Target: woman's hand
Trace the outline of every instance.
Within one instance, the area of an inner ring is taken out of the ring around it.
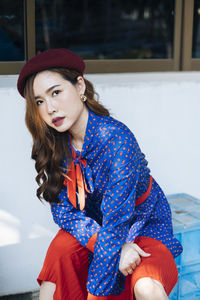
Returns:
[[[133,273],[134,269],[140,264],[141,260],[140,256],[145,257],[149,257],[151,254],[144,252],[137,244],[133,243],[125,243],[122,247],[120,258],[119,269],[124,276],[126,276]]]

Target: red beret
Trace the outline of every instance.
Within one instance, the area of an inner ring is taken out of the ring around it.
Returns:
[[[19,93],[23,96],[24,89],[25,83],[28,77],[33,74],[42,71],[52,68],[57,67],[61,67],[69,69],[73,69],[79,71],[82,75],[84,72],[85,68],[85,64],[81,57],[79,56],[75,53],[67,49],[66,49],[60,48],[62,49],[52,49],[41,52],[27,61],[25,65],[23,67],[19,75],[17,86]]]

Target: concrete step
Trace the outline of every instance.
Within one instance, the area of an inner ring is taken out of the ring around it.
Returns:
[[[39,291],[34,291],[30,292],[21,294],[9,295],[4,296],[0,296],[0,300],[38,300],[39,296]]]

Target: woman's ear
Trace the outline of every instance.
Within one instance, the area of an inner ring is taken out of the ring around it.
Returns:
[[[82,76],[78,76],[77,79],[77,81],[76,86],[80,95],[85,93],[85,91],[86,87],[85,82]]]

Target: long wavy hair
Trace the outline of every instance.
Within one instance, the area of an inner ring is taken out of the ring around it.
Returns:
[[[45,199],[48,203],[58,202],[57,196],[61,188],[67,172],[70,168],[70,164],[72,160],[72,155],[68,146],[67,131],[60,133],[46,124],[41,118],[38,112],[38,107],[34,99],[33,84],[35,78],[37,74],[34,74],[27,79],[24,90],[24,94],[26,101],[26,112],[25,119],[26,125],[32,136],[33,140],[32,154],[31,156],[34,161],[35,159],[35,168],[37,172],[36,181],[39,186],[36,193],[37,197],[41,200]],[[92,83],[84,78],[86,87],[85,94],[87,98],[85,105],[96,114],[104,116],[109,116],[110,114],[108,110],[103,105],[99,103],[98,96],[94,90]],[[63,68],[54,68],[48,70],[62,75],[61,76],[75,86],[77,82],[77,77],[82,76],[77,70],[70,70]],[[67,158],[67,170],[63,170],[61,164],[64,157]]]

